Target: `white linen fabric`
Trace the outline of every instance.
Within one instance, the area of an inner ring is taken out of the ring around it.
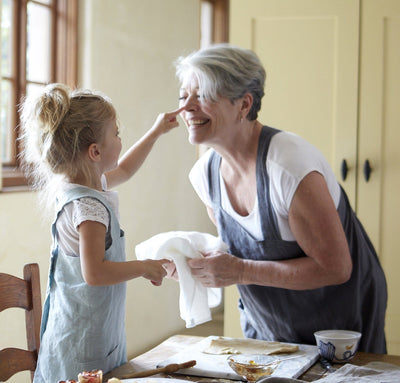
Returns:
[[[288,223],[288,213],[293,196],[301,180],[312,171],[316,171],[323,175],[327,183],[329,191],[336,207],[338,207],[340,196],[340,187],[334,174],[328,162],[317,148],[296,134],[282,131],[275,135],[271,140],[266,161],[266,166],[270,181],[270,192],[272,205],[275,211],[282,240],[291,241],[295,240]],[[248,216],[242,216],[235,212],[229,200],[222,177],[220,174],[221,196],[222,208],[242,226],[258,240],[263,240],[257,198],[253,209]],[[208,150],[195,164],[189,174],[189,178],[195,190],[204,204],[211,207],[211,202],[208,187],[208,164],[211,150]]]
[[[321,383],[375,383],[379,382],[390,383],[396,383],[400,382],[400,367],[388,363],[378,362],[371,362],[364,366],[357,366],[350,364],[346,364],[333,373],[326,376],[326,377],[317,381]]]
[[[203,256],[201,253],[216,250],[227,251],[228,247],[220,238],[207,233],[192,232],[184,231],[170,231],[172,232],[161,233],[152,237],[136,246],[135,250],[137,259],[141,260],[150,259],[169,259],[174,261],[179,278],[180,290],[179,304],[181,317],[186,323],[186,328],[191,328],[208,321],[212,319],[210,308],[217,307],[221,301],[221,289],[217,288],[207,288],[193,278],[187,262],[188,258],[199,258]]]
[[[371,362],[364,366],[358,366],[350,364],[345,364],[334,372],[327,375],[323,378],[317,380],[320,383],[375,383],[379,382],[386,383],[396,383],[400,382],[400,367],[392,364],[381,362]],[[259,383],[305,383],[305,381],[296,379],[275,377],[269,377],[258,380]]]

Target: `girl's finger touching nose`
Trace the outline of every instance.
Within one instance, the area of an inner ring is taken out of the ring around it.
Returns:
[[[167,121],[171,122],[175,122],[176,120],[177,115],[183,111],[184,109],[184,107],[182,107],[174,111],[167,113],[165,113],[165,118],[166,116]]]
[[[185,106],[183,106],[179,108],[174,111],[170,112],[170,114],[175,115],[175,116],[182,112],[185,108]]]

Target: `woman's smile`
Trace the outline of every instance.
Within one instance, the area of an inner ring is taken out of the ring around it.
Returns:
[[[188,126],[200,126],[204,125],[211,120],[207,119],[190,119],[192,120],[188,120]]]

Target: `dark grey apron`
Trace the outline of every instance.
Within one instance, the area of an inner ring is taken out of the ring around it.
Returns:
[[[374,249],[367,235],[352,209],[342,187],[338,210],[348,242],[352,258],[353,270],[350,280],[344,284],[303,291],[253,285],[237,285],[240,295],[239,306],[241,313],[241,324],[245,336],[249,338],[309,344],[315,344],[313,333],[318,330],[331,329],[346,329],[362,332],[359,350],[378,353],[386,353],[386,344],[384,332],[384,324],[387,296],[385,277]],[[228,244],[231,254],[244,259],[265,260],[287,260],[306,256],[296,242],[282,240],[270,199],[269,178],[266,168],[266,159],[271,138],[278,130],[264,126],[260,135],[257,162],[257,191],[263,236],[264,240],[258,241],[221,208],[220,182],[219,173],[221,157],[215,152],[211,155],[208,168],[209,187],[212,206],[217,222],[218,232],[224,242]]]

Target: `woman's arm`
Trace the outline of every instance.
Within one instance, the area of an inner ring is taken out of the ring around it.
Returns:
[[[130,179],[142,165],[150,152],[154,144],[160,136],[174,128],[180,126],[177,120],[177,116],[183,108],[171,112],[160,114],[157,118],[153,126],[124,154],[120,160],[117,168],[105,173],[108,188],[110,189]]]
[[[113,285],[139,277],[143,277],[152,281],[153,285],[161,285],[162,279],[166,276],[167,272],[163,265],[168,265],[171,261],[165,259],[161,260],[153,260],[117,262],[109,261],[104,259],[105,251],[105,245],[106,227],[101,223],[93,221],[84,221],[79,226],[79,248],[80,252],[82,273],[86,283],[95,286]]]
[[[352,267],[352,262],[346,237],[339,217],[323,176],[316,172],[312,172],[302,180],[293,198],[289,211],[289,225],[299,245],[307,256],[305,257],[281,261],[266,261],[242,260],[226,253],[216,252],[207,254],[206,258],[189,260],[189,264],[192,269],[192,274],[207,286],[220,287],[232,284],[254,284],[299,290],[319,288],[324,286],[344,283],[350,278]]]

